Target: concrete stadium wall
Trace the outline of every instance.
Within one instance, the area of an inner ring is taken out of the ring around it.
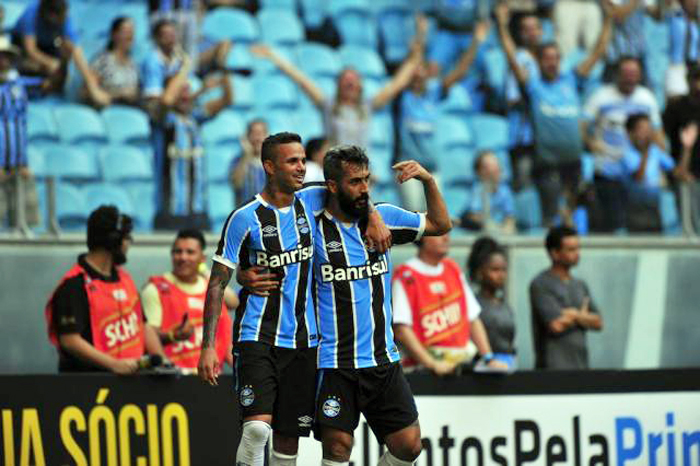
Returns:
[[[589,334],[589,347],[594,368],[659,368],[700,366],[700,284],[700,250],[698,242],[676,239],[585,238],[583,243],[582,260],[574,274],[588,282],[595,302],[601,310],[605,324],[603,332]],[[29,374],[56,372],[56,354],[47,340],[43,312],[46,301],[62,275],[84,249],[82,236],[68,237],[60,240],[23,242],[6,239],[0,241],[0,352],[0,373]],[[505,241],[510,250],[510,270],[508,298],[517,315],[517,339],[519,368],[532,369],[533,359],[528,286],[531,279],[549,264],[540,238],[512,238]],[[128,268],[140,288],[149,276],[169,269],[170,236],[139,237],[129,254]],[[452,257],[461,264],[465,263],[471,240],[458,238],[453,240]],[[394,266],[415,254],[413,246],[404,246],[393,251]],[[209,251],[217,239],[211,237]]]

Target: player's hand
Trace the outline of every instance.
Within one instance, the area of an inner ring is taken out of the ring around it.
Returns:
[[[390,231],[384,222],[380,214],[375,209],[368,217],[368,222],[365,234],[366,245],[369,249],[373,249],[378,253],[383,254],[390,249],[392,242],[392,236]]]
[[[132,374],[137,371],[138,367],[138,361],[135,359],[117,359],[111,368],[111,371],[116,374],[123,375],[128,375]]]
[[[190,320],[188,315],[186,312],[182,321],[173,331],[173,338],[177,341],[181,341],[186,340],[190,338],[194,331],[194,326]]]
[[[489,21],[484,20],[477,23],[475,28],[474,35],[475,39],[477,40],[479,44],[483,44],[487,38],[491,25]]]
[[[451,374],[455,371],[456,367],[457,367],[455,363],[444,361],[435,361],[431,368],[430,368],[432,372],[436,375],[441,377],[447,375]]]
[[[215,348],[205,348],[201,350],[198,366],[198,374],[202,380],[213,386],[218,386],[218,378],[220,371],[220,366]]]
[[[239,284],[254,294],[261,296],[269,296],[270,292],[279,288],[280,284],[276,274],[267,272],[267,268],[259,266],[254,266],[247,269],[238,269],[237,274],[237,280]]]
[[[402,184],[406,181],[414,178],[422,182],[432,181],[433,177],[429,172],[417,162],[412,160],[396,163],[393,167],[391,168],[398,172],[396,176],[398,183]]]
[[[92,99],[94,103],[101,107],[105,107],[111,104],[112,99],[109,93],[98,87],[90,92]]]

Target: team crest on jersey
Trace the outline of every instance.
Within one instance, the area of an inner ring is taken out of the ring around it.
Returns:
[[[323,412],[326,417],[333,418],[337,417],[339,415],[341,407],[340,402],[338,397],[331,396],[324,402],[323,407]]]
[[[309,226],[307,221],[305,217],[304,216],[300,216],[298,217],[297,218],[297,224],[299,228],[300,233],[305,234],[309,233]]]
[[[326,244],[327,251],[330,253],[334,253],[339,252],[342,250],[342,245],[340,242],[336,241],[332,241]]]
[[[262,230],[264,238],[265,237],[277,236],[277,229],[275,226],[271,225],[267,225]]]
[[[248,407],[252,405],[255,399],[255,395],[252,386],[247,386],[243,387],[240,392],[239,396],[240,404],[244,407]]]

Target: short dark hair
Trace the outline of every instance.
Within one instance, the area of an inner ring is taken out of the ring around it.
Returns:
[[[123,238],[130,234],[133,226],[131,217],[121,213],[115,205],[102,205],[92,212],[88,218],[87,225],[87,245],[90,252],[101,248],[111,251],[120,247]]]
[[[640,59],[636,57],[629,55],[624,55],[619,58],[615,64],[615,70],[618,74],[622,67],[622,65],[626,62],[635,62],[642,70],[642,63]]]
[[[174,21],[167,19],[161,19],[157,21],[156,21],[152,27],[151,31],[154,38],[157,37],[163,27],[168,26],[176,27],[176,23]]]
[[[260,118],[255,118],[249,122],[246,127],[246,135],[249,135],[252,130],[254,125],[259,124],[260,124],[264,125],[267,130],[267,123],[264,119]]]
[[[177,234],[173,244],[181,239],[194,239],[198,241],[200,245],[202,250],[206,250],[206,242],[205,238],[203,234],[200,230],[196,229],[181,229]]]
[[[537,48],[536,52],[537,58],[538,60],[542,58],[542,56],[546,50],[550,48],[554,48],[557,52],[559,52],[559,48],[557,44],[554,42],[550,41],[539,45]]]
[[[320,137],[318,138],[314,138],[309,140],[306,144],[305,149],[307,157],[311,157],[315,153],[321,149],[326,141],[326,137]]]
[[[546,237],[545,244],[546,250],[549,251],[560,249],[564,238],[572,236],[577,236],[578,232],[573,228],[565,226],[558,226],[550,229]]]
[[[263,163],[267,160],[273,160],[277,154],[275,148],[280,145],[292,143],[301,143],[301,138],[298,134],[289,132],[281,132],[269,136],[263,141],[261,153],[261,160]]]
[[[369,167],[369,160],[364,149],[358,146],[352,145],[342,145],[331,148],[326,154],[323,165],[324,178],[327,180],[332,180],[336,182],[340,182],[344,174],[343,163],[365,167]]]
[[[66,0],[41,0],[39,7],[39,15],[44,18],[47,14],[64,15],[68,9],[68,4]]]
[[[628,132],[632,132],[636,127],[638,123],[645,120],[650,121],[649,115],[645,113],[636,113],[629,115],[625,123],[625,127]]]

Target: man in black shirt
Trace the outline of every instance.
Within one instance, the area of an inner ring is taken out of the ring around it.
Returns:
[[[121,214],[115,206],[101,206],[89,216],[87,228],[87,243],[89,252],[78,257],[77,263],[66,273],[47,304],[46,315],[50,339],[59,351],[59,372],[111,371],[120,374],[129,374],[138,370],[138,361],[146,352],[152,354],[163,354],[161,345],[153,329],[145,324],[137,290],[129,274],[119,266],[126,262],[126,254],[131,242],[131,217]]]
[[[694,65],[689,68],[687,76],[689,87],[689,93],[669,101],[663,115],[664,129],[671,142],[671,154],[680,169],[681,180],[700,179],[700,138],[696,140],[691,152],[689,160],[683,161],[683,148],[682,133],[690,124],[700,125],[700,65]]]

